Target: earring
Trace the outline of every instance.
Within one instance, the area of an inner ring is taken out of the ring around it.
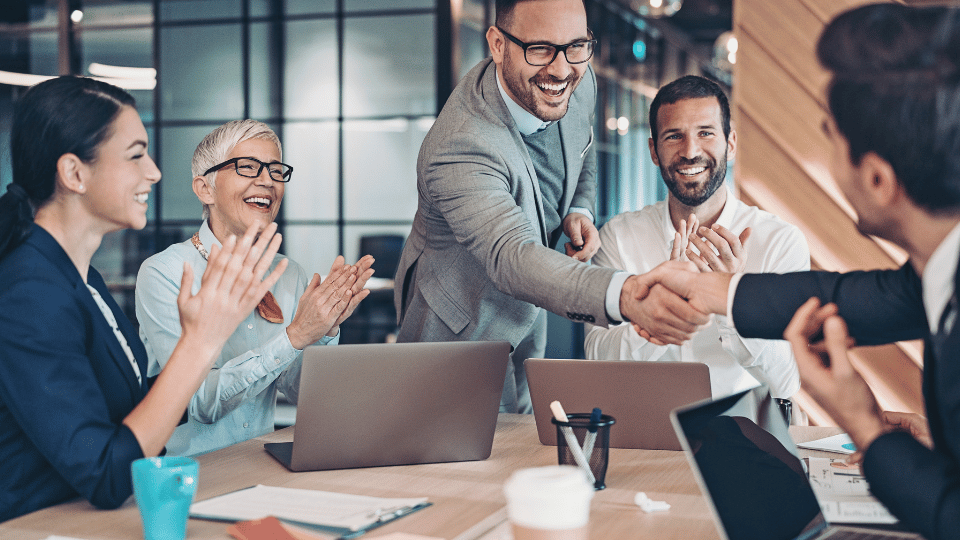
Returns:
[[[78,186],[78,190],[81,192],[85,191],[84,190],[84,188],[83,184],[79,184]]]

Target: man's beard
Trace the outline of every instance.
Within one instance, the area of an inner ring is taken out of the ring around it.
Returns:
[[[690,208],[698,207],[708,200],[724,182],[726,176],[727,162],[725,150],[722,161],[716,162],[702,157],[694,160],[689,160],[682,158],[668,168],[661,162],[660,171],[666,185],[671,194],[680,202]],[[685,188],[682,183],[677,177],[684,178],[679,172],[673,172],[677,169],[695,166],[705,166],[711,173],[709,179],[706,183],[691,190]]]
[[[513,57],[509,52],[504,59],[503,68],[503,79],[511,94],[518,100],[519,104],[543,122],[559,121],[567,112],[571,95],[579,81],[579,76],[575,70],[565,79],[557,79],[541,71],[530,80],[523,80],[519,70],[512,69]],[[542,83],[557,84],[569,83],[565,90],[566,98],[561,106],[556,107],[544,106],[543,102],[538,100],[540,90],[534,87],[537,81]],[[519,60],[525,62],[522,56]]]

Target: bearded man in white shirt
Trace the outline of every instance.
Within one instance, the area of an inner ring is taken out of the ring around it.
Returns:
[[[801,231],[771,214],[740,202],[724,185],[728,161],[736,155],[737,137],[730,127],[729,103],[722,89],[714,82],[699,76],[685,76],[661,88],[651,105],[650,120],[652,135],[648,142],[652,161],[659,167],[669,192],[667,200],[612,218],[600,232],[601,245],[593,263],[637,274],[647,272],[666,260],[690,260],[703,272],[751,272],[782,273],[809,269],[809,251]],[[710,323],[681,345],[665,345],[642,337],[630,322],[608,327],[588,325],[584,351],[588,359],[699,362],[709,365],[713,396],[721,396],[764,382],[776,398],[791,398],[801,387],[795,361],[787,341],[742,338],[723,316],[715,315]]]

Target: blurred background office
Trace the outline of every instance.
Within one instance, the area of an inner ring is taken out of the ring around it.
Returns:
[[[459,77],[487,54],[484,34],[494,17],[493,0],[0,0],[0,190],[10,181],[9,130],[11,104],[36,77],[70,73],[109,77],[134,93],[164,179],[154,187],[147,229],[109,234],[94,261],[133,321],[132,294],[137,269],[144,258],[192,235],[200,223],[200,206],[190,188],[189,162],[197,142],[215,126],[237,118],[254,118],[272,125],[284,143],[284,160],[296,168],[278,219],[285,238],[283,250],[310,271],[325,272],[336,253],[354,261],[361,253],[374,253],[379,277],[392,278],[398,250],[409,230],[416,207],[415,159],[423,138]],[[822,91],[827,78],[812,52],[821,27],[837,13],[869,0],[585,0],[589,24],[600,42],[593,64],[598,76],[599,92],[595,131],[599,165],[598,227],[615,214],[665,199],[665,188],[647,153],[648,107],[657,87],[684,74],[701,74],[719,80],[730,93],[734,125],[739,137],[738,163],[727,171],[742,199],[799,226],[809,242],[813,267],[838,271],[899,266],[906,257],[893,245],[860,236],[829,171],[830,144],[820,128],[826,113]],[[923,358],[919,342],[855,349],[853,355],[884,408],[921,412],[920,379]],[[384,341],[394,329],[392,294],[386,282],[343,327],[342,343]],[[551,315],[547,357],[582,357],[582,326]],[[801,396],[799,404],[817,423],[829,423],[830,419]],[[914,5],[949,3],[956,0],[897,0]]]
[[[285,239],[283,251],[309,270],[323,273],[339,252],[351,260],[370,251],[377,259],[377,277],[392,279],[398,252],[413,220],[417,202],[415,163],[419,146],[457,80],[488,53],[484,36],[494,17],[494,0],[7,0],[0,19],[0,103],[0,190],[11,180],[7,140],[10,107],[35,75],[73,74],[114,77],[133,93],[151,138],[151,152],[164,174],[150,199],[149,224],[144,231],[123,231],[107,238],[94,261],[133,320],[132,293],[136,271],[144,258],[192,235],[200,223],[200,206],[190,189],[190,159],[198,141],[214,127],[234,118],[254,118],[270,124],[284,144],[284,161],[296,167],[278,221]],[[687,0],[679,13],[673,0],[652,15],[672,14],[671,18],[645,18],[626,1],[587,0],[590,26],[601,41],[594,63],[600,87],[597,121],[600,195],[596,212],[599,223],[622,211],[637,209],[665,197],[664,187],[647,155],[647,103],[659,85],[685,73],[706,73],[730,85],[729,64],[712,63],[713,43],[731,24],[731,0]],[[383,341],[393,329],[392,295],[388,289],[368,300],[344,330],[341,343]],[[554,318],[551,343],[557,356],[581,356],[582,330],[565,319]]]

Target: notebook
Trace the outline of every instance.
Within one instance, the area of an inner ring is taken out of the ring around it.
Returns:
[[[672,422],[682,442],[691,466],[712,511],[721,537],[728,540],[766,539],[775,540],[851,539],[870,540],[920,538],[917,534],[898,531],[831,525],[824,514],[781,414],[764,386],[717,399],[709,400],[680,408],[671,413]],[[742,413],[753,405],[754,415]]]
[[[557,399],[568,413],[590,413],[595,406],[614,418],[616,422],[610,429],[610,448],[681,450],[681,446],[671,425],[669,415],[674,408],[711,397],[711,390],[708,365],[698,363],[532,359],[527,359],[525,366],[536,424],[540,441],[543,445],[556,445],[556,427],[551,422],[550,403]]]
[[[446,342],[325,346],[308,347],[304,352],[293,443],[265,443],[264,449],[292,471],[304,471],[461,461],[483,460],[490,456],[510,349],[508,342]]]

